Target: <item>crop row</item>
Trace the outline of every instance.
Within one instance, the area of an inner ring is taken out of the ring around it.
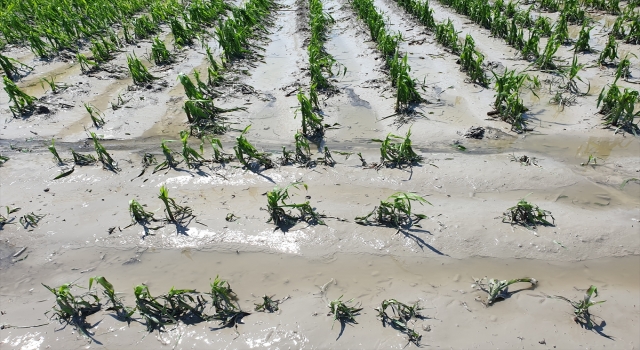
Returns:
[[[84,288],[76,284],[65,284],[54,288],[42,285],[56,297],[56,304],[48,313],[53,314],[49,317],[64,325],[72,325],[85,336],[92,337],[87,317],[102,310],[110,311],[116,320],[129,323],[135,320],[145,324],[148,332],[163,331],[167,325],[173,325],[183,322],[190,324],[202,322],[218,321],[220,327],[238,327],[242,319],[252,313],[243,310],[238,301],[238,296],[231,288],[230,284],[217,276],[210,284],[210,292],[202,293],[192,289],[176,289],[172,287],[167,293],[153,296],[148,286],[142,284],[134,287],[135,306],[125,305],[120,293],[116,292],[112,283],[102,276],[97,276],[89,279],[88,291],[80,293],[76,290]],[[395,299],[386,299],[375,309],[377,319],[381,321],[383,327],[388,325],[407,336],[408,340],[419,346],[422,335],[415,331],[415,320],[426,318],[421,313],[423,309],[418,302],[406,304]],[[476,279],[471,288],[487,294],[486,300],[481,301],[487,307],[500,300],[507,299],[510,295],[508,286],[518,283],[529,283],[533,289],[539,282],[533,278],[526,277],[509,280]],[[573,308],[574,320],[582,326],[590,330],[594,326],[589,307],[605,302],[593,300],[599,295],[596,286],[590,286],[582,299],[574,301],[562,296],[546,296],[568,302]],[[356,323],[362,309],[361,304],[353,299],[343,301],[342,296],[327,303],[328,315],[333,317],[333,325],[337,321],[343,326]],[[253,311],[273,313],[279,311],[285,299],[276,299],[274,295],[264,295],[259,303],[254,303]],[[324,298],[326,284],[321,291]],[[139,319],[133,317],[137,312]],[[101,300],[106,300],[103,305]]]
[[[397,89],[395,109],[398,112],[409,110],[412,104],[419,103],[424,100],[416,89],[417,82],[409,76],[410,68],[407,61],[407,55],[401,55],[399,48],[399,42],[403,39],[400,33],[390,33],[385,23],[383,15],[379,13],[374,5],[373,0],[349,0],[350,4],[356,12],[358,16],[367,26],[372,40],[376,42],[377,49],[380,51],[385,61],[385,65],[389,72],[392,84]]]

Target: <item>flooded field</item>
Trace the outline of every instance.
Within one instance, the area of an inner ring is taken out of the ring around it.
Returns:
[[[637,136],[638,95],[630,100],[617,125],[604,125],[620,105],[604,110],[598,94],[615,86],[631,98],[638,84],[637,2],[620,2],[620,13],[588,1],[560,1],[556,12],[537,0],[525,4],[479,1],[307,0],[198,1],[114,0],[122,9],[91,35],[79,31],[72,50],[48,40],[44,58],[33,37],[0,35],[1,58],[20,69],[4,68],[4,90],[0,98],[0,186],[0,345],[6,349],[144,348],[189,349],[310,348],[314,349],[463,348],[637,348],[640,323],[640,140]],[[58,320],[55,315],[56,296],[43,285],[56,288],[68,283],[75,298],[98,292],[100,305]],[[144,315],[144,304],[187,295],[188,310],[156,323]],[[515,282],[493,303],[474,279],[535,278],[536,282]],[[516,39],[501,35],[497,24],[504,20],[529,43],[539,34],[538,55],[523,52]],[[402,318],[389,310],[385,317],[378,309],[390,299],[421,307],[418,315]],[[561,297],[580,302],[591,286],[597,287],[590,310],[590,323]],[[509,210],[524,200],[538,209],[529,220],[510,222]],[[329,305],[337,299],[358,310],[354,320],[336,320]],[[215,276],[229,283],[232,297],[226,309],[215,302]],[[500,81],[513,70],[523,83],[501,103]],[[119,309],[96,285],[96,275],[108,279],[125,308]],[[381,158],[381,143],[391,133],[390,143],[412,159]],[[411,210],[380,214],[398,192]],[[141,83],[131,66],[134,52],[153,78]],[[265,295],[281,302],[273,313],[254,310]],[[102,62],[95,40],[111,40],[115,48]],[[160,44],[165,44],[171,60],[160,65],[154,58]],[[489,6],[490,25],[467,9]],[[560,41],[549,63],[538,60],[554,40]],[[7,21],[25,9],[7,5],[0,15]],[[247,39],[230,46],[221,27]],[[587,42],[593,50],[575,49],[586,28],[591,28]],[[567,39],[559,40],[563,20],[584,15],[585,21],[568,20]],[[611,38],[616,46],[616,58],[602,58]],[[35,100],[20,108],[15,88]],[[548,16],[550,36],[533,23]],[[579,81],[568,76],[573,59],[577,62]],[[292,184],[283,200],[268,201]],[[58,0],[37,0],[44,9]],[[442,33],[450,25],[455,27],[449,40]],[[221,322],[223,311],[235,316]],[[470,52],[477,67],[464,58]]]

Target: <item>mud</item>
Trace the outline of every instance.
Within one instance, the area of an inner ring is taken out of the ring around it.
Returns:
[[[142,157],[147,151],[161,158],[160,141],[178,139],[178,133],[189,127],[182,106],[186,98],[176,75],[207,70],[206,54],[200,45],[178,51],[178,61],[167,68],[148,66],[167,86],[154,84],[151,89],[133,87],[130,76],[116,79],[107,72],[81,76],[79,65],[61,60],[39,61],[25,48],[7,48],[4,53],[36,68],[17,85],[48,103],[53,113],[12,119],[7,94],[0,94],[0,152],[11,159],[0,167],[0,205],[21,208],[0,231],[0,321],[1,347],[21,349],[108,347],[177,348],[403,348],[408,344],[404,335],[379,323],[374,308],[385,298],[422,303],[424,318],[414,323],[426,346],[448,348],[638,348],[638,302],[640,295],[640,183],[626,179],[640,178],[640,138],[603,128],[596,104],[598,92],[613,79],[614,68],[596,67],[597,52],[578,56],[587,65],[580,75],[591,83],[591,93],[562,108],[548,103],[553,94],[545,88],[525,98],[531,132],[516,135],[507,124],[488,116],[496,91],[468,83],[454,56],[391,0],[376,0],[376,5],[388,16],[390,28],[403,34],[402,50],[408,53],[412,77],[424,83],[423,97],[429,102],[415,107],[419,113],[405,118],[394,116],[395,98],[380,55],[346,0],[326,0],[322,4],[335,20],[324,47],[347,72],[332,79],[336,92],[319,94],[325,124],[337,124],[313,150],[315,159],[327,145],[338,165],[307,168],[286,166],[255,173],[235,163],[188,169],[183,163],[176,169],[140,175]],[[132,287],[145,282],[155,295],[176,287],[207,292],[209,281],[218,275],[229,281],[246,311],[266,293],[285,300],[278,314],[251,313],[237,329],[217,329],[216,321],[170,327],[164,332],[147,334],[143,324],[117,322],[107,311],[91,316],[93,341],[48,320],[44,313],[54,305],[54,299],[40,283],[55,286],[75,281],[83,286],[95,274],[107,277],[130,305],[134,302]],[[227,114],[233,130],[218,137],[230,154],[241,129],[251,124],[248,140],[277,158],[284,145],[290,149],[300,122],[296,92],[309,86],[306,25],[302,2],[281,0],[266,37],[256,41],[261,59],[239,63],[229,77],[256,90],[255,94],[228,87],[215,106],[247,108]],[[294,192],[293,200],[308,200],[318,212],[327,215],[326,226],[299,224],[283,231],[267,222],[266,191],[301,180],[310,188]],[[408,230],[356,225],[353,218],[369,213],[381,200],[398,191],[415,191],[432,204],[412,208],[429,217]],[[436,21],[451,19],[461,35],[472,34],[478,50],[497,67],[526,69],[529,63],[518,58],[514,50],[451,9],[431,1]],[[178,203],[192,207],[197,218],[185,225],[167,225],[155,232],[129,225],[128,200],[135,198],[160,218],[164,216],[157,190],[164,184]],[[370,163],[379,162],[379,139],[390,133],[404,135],[411,127],[413,146],[425,159],[420,165],[409,168],[362,169],[357,152]],[[53,137],[61,157],[71,158],[70,149],[83,153],[93,152],[89,131],[102,135],[102,142],[123,170],[116,174],[97,166],[77,167],[71,175],[52,181],[61,171],[46,148]],[[536,289],[514,284],[511,297],[488,308],[475,300],[481,294],[470,287],[474,276],[504,279],[529,276],[541,281]],[[528,228],[502,223],[502,213],[523,197],[554,214],[555,226]],[[598,286],[601,304],[592,309],[598,325],[589,331],[573,322],[571,305],[544,295],[560,295],[577,300],[591,284]],[[364,309],[354,325],[343,329],[327,315],[327,302],[340,296],[360,302]],[[126,54],[136,52],[140,58],[151,46],[145,40],[119,54],[111,64],[126,73]],[[611,17],[601,16],[592,32],[592,48],[602,48]],[[71,87],[55,95],[40,86],[40,78],[52,76]],[[105,126],[96,130],[82,103],[90,103],[105,113]],[[46,215],[36,227],[24,228],[17,220],[29,212]],[[463,137],[472,126],[485,128],[481,140]],[[526,154],[536,162],[526,166],[512,159]],[[570,59],[573,53],[568,45],[558,51],[559,58]],[[640,76],[637,58],[632,58],[632,77]],[[620,52],[637,52],[637,46],[621,44]],[[542,81],[553,79],[550,74],[532,71]],[[207,43],[219,56],[218,43],[210,37]],[[170,31],[163,27],[165,40],[172,48]],[[229,212],[238,217],[236,222],[224,220]],[[633,78],[621,86],[637,87]],[[178,151],[179,142],[168,145]],[[205,156],[212,154],[205,143]]]

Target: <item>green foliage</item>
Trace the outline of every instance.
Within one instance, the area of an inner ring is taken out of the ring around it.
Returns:
[[[19,77],[33,70],[33,68],[16,60],[12,58],[7,57],[1,54],[0,55],[0,66],[4,72],[5,75],[11,80],[15,81]]]
[[[528,202],[523,198],[514,206],[508,209],[503,215],[503,222],[512,224],[516,224],[524,226],[528,228],[530,227],[534,228],[539,224],[553,226],[555,221],[555,220],[550,211],[544,210],[533,204]],[[547,221],[547,217],[551,217],[552,222]]]
[[[206,300],[193,289],[189,289],[177,290],[172,287],[168,293],[155,297],[151,295],[148,287],[144,285],[139,285],[134,288],[134,293],[136,300],[136,309],[145,322],[148,331],[150,332],[156,329],[161,330],[168,324],[174,324],[181,320],[191,319],[206,320],[210,318],[204,312],[206,305]]]
[[[557,70],[558,68],[554,60],[554,57],[558,49],[561,45],[562,41],[558,38],[556,34],[553,34],[548,40],[544,50],[538,57],[534,62],[534,64],[538,69],[545,70]]]
[[[23,226],[26,229],[30,227],[37,227],[40,220],[46,216],[47,215],[34,214],[36,213],[32,212],[27,214],[26,214],[19,218],[19,221]]]
[[[134,20],[134,34],[137,39],[147,39],[151,37],[151,36],[159,31],[158,25],[154,22],[152,20],[149,16],[143,15]]]
[[[487,293],[487,300],[483,302],[487,307],[492,305],[496,300],[501,299],[503,300],[509,297],[508,286],[515,283],[530,283],[533,288],[538,284],[536,279],[527,277],[509,280],[503,280],[489,279],[487,283],[487,276],[482,279],[474,279],[475,283],[472,287],[478,290],[483,291]]]
[[[130,322],[132,314],[136,311],[124,305],[121,299],[117,296],[113,286],[105,277],[100,276],[96,276],[89,279],[89,291],[90,291],[95,281],[96,289],[98,285],[102,286],[103,290],[103,294],[109,301],[111,306],[105,310],[115,311],[118,318]]]
[[[594,301],[591,299],[598,296],[597,286],[591,285],[587,290],[584,295],[583,299],[577,301],[573,301],[565,297],[561,296],[556,296],[552,297],[568,302],[574,309],[574,320],[589,329],[593,328],[593,323],[589,309],[590,307],[606,302],[604,301]]]
[[[390,63],[390,74],[392,78],[392,83],[397,89],[395,109],[396,112],[400,112],[408,110],[413,103],[418,103],[424,101],[416,89],[416,83],[409,75],[410,68],[407,62],[407,55],[401,58],[398,57],[398,52],[396,52],[393,59]]]
[[[234,148],[235,154],[238,161],[248,168],[250,167],[250,161],[255,160],[260,166],[264,166],[266,170],[274,167],[273,161],[269,158],[269,154],[262,152],[258,152],[256,148],[246,139],[245,135],[248,131],[252,125],[248,125],[236,139],[238,144]]]
[[[610,35],[605,48],[601,52],[599,57],[597,61],[598,64],[603,65],[607,64],[607,61],[612,64],[618,57],[617,50],[618,46],[614,36]]]
[[[262,303],[258,304],[254,304],[255,306],[254,310],[260,312],[267,312],[271,313],[275,312],[279,310],[279,305],[282,301],[274,299],[274,295],[270,296],[265,295],[261,298],[263,299]]]
[[[519,132],[523,132],[526,127],[526,122],[522,114],[528,109],[524,106],[520,95],[520,91],[524,83],[532,78],[523,73],[516,74],[515,70],[511,70],[505,69],[502,75],[498,75],[493,71],[495,82],[496,94],[496,98],[494,102],[494,107],[497,114],[502,120],[512,125],[512,130]]]
[[[412,143],[410,138],[411,134],[411,129],[409,129],[404,137],[389,133],[384,140],[376,139],[372,141],[381,143],[380,150],[382,164],[389,166],[394,166],[413,165],[422,160],[422,156],[418,155],[412,148]]]
[[[589,44],[590,36],[590,31],[594,28],[587,25],[587,21],[585,21],[582,27],[577,40],[574,46],[574,52],[591,52],[591,48]]]
[[[412,213],[412,202],[416,202],[422,205],[425,203],[432,205],[422,197],[413,193],[405,192],[398,192],[381,201],[379,206],[375,207],[374,210],[367,215],[362,217],[355,218],[357,224],[367,225],[371,223],[370,218],[374,217],[372,221],[378,224],[383,225],[391,226],[399,229],[404,226],[409,227],[428,217],[425,215]],[[416,219],[412,218],[413,215]]]
[[[60,165],[65,163],[58,153],[56,148],[55,147],[55,142],[53,138],[52,138],[50,147],[49,145],[47,149],[51,152],[54,157],[54,160],[58,163],[56,164]]]
[[[471,81],[485,87],[488,86],[489,81],[482,67],[482,64],[485,56],[475,50],[475,43],[473,39],[470,35],[467,34],[460,57],[461,69],[469,75]]]
[[[165,155],[165,160],[157,165],[154,169],[154,173],[158,171],[170,168],[175,168],[179,163],[175,158],[175,152],[169,148],[166,144],[168,142],[172,142],[169,140],[163,140],[161,143],[161,147],[164,157]]]
[[[242,311],[240,307],[237,303],[237,296],[232,290],[228,282],[220,279],[217,275],[215,279],[210,285],[212,290],[209,294],[212,300],[212,306],[215,312],[211,318],[218,320],[222,326],[229,327],[237,325],[241,318],[249,314],[249,313]]]
[[[129,212],[132,219],[132,225],[137,223],[142,225],[147,224],[151,221],[155,221],[152,212],[147,212],[141,204],[134,199],[129,200]]]
[[[71,324],[81,331],[83,335],[88,336],[87,327],[89,326],[86,321],[86,317],[99,311],[101,307],[97,294],[90,291],[77,296],[71,291],[75,284],[64,284],[56,288],[52,288],[44,284],[41,284],[55,296],[56,304],[52,309],[53,313],[51,317],[61,323]]]
[[[169,196],[169,192],[165,185],[160,186],[160,193],[158,198],[161,199],[165,206],[165,212],[167,220],[173,223],[179,224],[183,222],[187,219],[193,217],[192,210],[190,207],[178,205],[174,199]]]
[[[615,127],[619,129],[625,129],[634,132],[638,129],[638,122],[634,123],[635,119],[640,118],[640,111],[635,112],[635,105],[640,99],[638,91],[626,88],[620,88],[615,82],[608,88],[603,88],[598,98],[597,108],[602,105],[599,113],[604,115],[604,124]]]
[[[445,47],[449,48],[453,53],[459,53],[460,49],[460,45],[458,37],[458,32],[455,31],[453,24],[450,19],[447,19],[447,22],[443,24],[436,24],[435,31],[436,41]]]
[[[93,155],[89,154],[85,155],[78,153],[73,150],[71,150],[74,162],[74,164],[82,166],[91,165],[95,164],[97,161],[95,157]]]
[[[104,147],[99,141],[97,135],[92,132],[90,134],[93,140],[95,150],[98,156],[98,160],[103,163],[104,167],[112,171],[116,172],[120,170],[117,163],[110,155]]]
[[[174,58],[172,54],[167,50],[165,43],[156,36],[153,40],[151,51],[151,57],[153,61],[156,65],[164,65],[169,64],[174,62]]]
[[[182,151],[182,155],[185,162],[189,168],[192,168],[202,164],[205,160],[202,155],[202,151],[203,145],[201,144],[201,154],[194,149],[188,145],[189,132],[185,130],[180,131],[180,135],[183,146]]]
[[[422,309],[417,302],[411,306],[398,301],[394,299],[387,299],[382,301],[381,306],[375,309],[378,311],[378,317],[381,319],[383,326],[389,325],[393,328],[407,334],[409,341],[418,346],[422,336],[409,327],[408,322],[413,318],[420,317],[419,311]],[[391,315],[387,313],[387,309],[391,310]]]
[[[127,62],[129,70],[133,80],[134,84],[139,85],[143,85],[149,83],[159,78],[152,75],[137,57],[134,52],[134,56],[127,55]]]
[[[35,108],[35,104],[36,98],[27,94],[20,89],[18,87],[15,83],[5,76],[3,77],[4,85],[4,90],[9,95],[10,103],[14,103],[9,107],[14,117],[19,117],[32,112]]]
[[[98,128],[102,127],[105,123],[104,118],[103,120],[104,115],[101,111],[94,106],[93,106],[89,104],[85,103],[83,104],[86,110],[89,114],[92,121],[95,127]]]
[[[329,314],[332,314],[334,317],[334,325],[335,321],[339,321],[341,324],[356,323],[355,317],[359,315],[359,314],[362,309],[358,307],[359,305],[352,306],[346,305],[353,302],[353,298],[345,302],[341,301],[342,295],[337,299],[332,301],[328,304],[329,310],[330,308]]]
[[[313,107],[311,102],[309,98],[307,98],[303,92],[299,91],[297,95],[297,98],[301,106],[296,110],[296,118],[298,110],[300,112],[302,120],[302,134],[310,138],[320,138],[324,135],[325,129],[322,123],[323,119],[318,114],[313,111]]]
[[[303,183],[297,182],[289,185],[283,188],[276,187],[271,191],[267,192],[267,210],[270,216],[267,222],[271,222],[281,228],[293,225],[299,221],[304,221],[310,224],[317,224],[324,225],[320,214],[316,213],[310,205],[309,201],[302,203],[286,203],[290,198],[289,189],[292,188],[298,189],[300,185],[307,189],[307,185]],[[296,210],[300,213],[296,215],[291,213],[291,208]]]

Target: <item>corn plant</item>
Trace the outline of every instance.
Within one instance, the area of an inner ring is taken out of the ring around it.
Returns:
[[[82,166],[92,165],[96,163],[98,161],[97,160],[94,156],[90,154],[86,154],[86,155],[78,153],[73,150],[71,150],[73,158],[74,164]]]
[[[173,223],[178,224],[191,217],[193,217],[192,210],[190,207],[178,205],[174,199],[169,196],[169,192],[165,185],[160,186],[160,193],[158,198],[162,201],[165,206],[165,212],[167,220]]]
[[[164,65],[169,64],[174,62],[174,58],[167,48],[163,41],[156,37],[155,37],[152,44],[151,51],[151,58],[156,65]]]
[[[7,57],[1,54],[0,55],[0,66],[4,72],[7,77],[11,80],[15,81],[19,77],[33,70],[33,68],[16,60],[12,58]]]
[[[139,285],[134,288],[134,295],[136,299],[136,310],[142,317],[145,322],[148,331],[150,332],[156,329],[162,330],[165,325],[177,323],[181,319],[187,319],[189,316],[196,317],[201,320],[205,320],[209,318],[203,311],[206,306],[206,301],[192,289],[177,290],[173,288],[166,294],[155,297],[152,296],[147,286],[143,285]]]
[[[552,29],[551,20],[547,17],[543,16],[539,16],[536,20],[534,24],[533,31],[537,32],[541,37],[548,37],[552,35]]]
[[[540,38],[538,32],[535,30],[530,31],[528,40],[524,42],[524,44],[521,50],[522,57],[526,60],[537,60],[540,55],[539,48],[539,44]]]
[[[52,92],[54,94],[56,94],[70,87],[69,86],[69,85],[62,83],[58,83],[55,81],[55,77],[51,76],[53,77],[47,78],[41,78],[40,83],[42,88],[44,89],[46,84]]]
[[[36,214],[33,212],[20,216],[19,221],[23,226],[26,229],[30,227],[37,227],[42,218],[43,218],[47,215],[46,214],[40,215],[41,214]]]
[[[554,28],[553,33],[551,37],[560,44],[564,44],[569,40],[568,23],[566,15],[563,13],[561,13],[556,22]]]
[[[520,96],[520,90],[524,83],[531,78],[524,74],[516,74],[515,70],[511,70],[505,69],[502,75],[498,75],[494,72],[492,72],[495,78],[496,98],[494,102],[495,113],[504,121],[512,125],[512,130],[519,132],[523,132],[526,127],[526,122],[522,114],[527,110]]]
[[[212,316],[212,319],[218,320],[222,326],[229,327],[236,326],[242,317],[248,315],[250,313],[242,311],[237,302],[237,296],[232,290],[228,282],[223,280],[217,276],[211,284],[210,282],[211,291],[209,294],[212,300],[212,306],[215,312]]]
[[[584,9],[580,7],[579,0],[564,0],[564,6],[562,10],[562,15],[566,16],[568,23],[576,24],[584,22],[586,15]]]
[[[629,58],[629,54],[627,54],[620,62],[616,70],[615,79],[616,81],[621,78],[626,81],[631,77],[631,64]],[[636,57],[638,57],[633,54],[630,54]]]
[[[640,44],[640,15],[637,11],[635,12],[628,11],[628,12],[625,16],[629,21],[628,32],[625,38],[625,42],[630,44],[634,44],[636,45]]]
[[[594,28],[587,25],[586,20],[582,27],[577,40],[574,46],[574,52],[591,52],[591,48],[589,44],[590,36],[590,31]]]
[[[398,57],[398,53],[397,51],[390,63],[390,73],[393,85],[397,88],[396,97],[395,111],[400,112],[408,110],[411,104],[422,102],[423,100],[416,88],[416,82],[409,76],[410,68],[407,62],[407,55],[401,58]]]
[[[590,307],[606,302],[604,300],[600,301],[593,301],[592,299],[598,296],[598,292],[597,287],[591,285],[587,290],[584,295],[582,299],[577,301],[573,301],[565,297],[556,295],[551,298],[559,299],[568,302],[574,309],[574,321],[583,325],[588,329],[592,329],[593,325],[592,317],[589,310]]]
[[[53,138],[52,138],[50,147],[49,145],[47,149],[51,152],[54,157],[54,160],[58,163],[56,164],[61,165],[65,163],[58,153],[56,148],[55,147],[55,142]]]
[[[150,74],[146,67],[142,63],[137,57],[134,52],[133,56],[127,55],[127,62],[130,73],[133,79],[134,84],[139,85],[143,85],[152,82],[158,78]]]
[[[297,98],[301,106],[296,110],[296,118],[298,110],[300,112],[302,120],[302,134],[310,138],[321,138],[324,134],[325,131],[324,126],[322,123],[322,117],[321,117],[313,111],[313,107],[310,100],[305,95],[302,91],[298,91]]]
[[[134,34],[137,39],[148,39],[152,35],[159,31],[158,25],[154,22],[152,20],[149,16],[145,15],[136,18],[133,25],[134,27]]]
[[[475,50],[475,43],[473,39],[470,35],[467,35],[460,55],[460,61],[461,69],[469,75],[471,82],[476,83],[482,86],[488,86],[489,81],[482,67],[482,64],[485,56]]]
[[[611,64],[618,58],[617,49],[617,43],[614,36],[610,35],[607,43],[605,47],[601,52],[599,57],[597,61],[598,64],[603,65],[607,64],[607,59]]]
[[[425,203],[432,205],[422,197],[416,194],[407,192],[398,192],[381,201],[379,205],[374,208],[372,212],[365,216],[355,218],[356,223],[363,225],[368,225],[372,222],[382,225],[391,226],[399,230],[402,226],[409,227],[428,217],[422,214],[417,214],[412,212],[412,202],[416,202],[422,205]]]
[[[18,86],[6,76],[3,77],[4,84],[4,88],[5,92],[9,95],[10,103],[14,103],[9,107],[14,117],[22,116],[31,112],[35,109],[35,104],[36,98],[27,94],[18,88]]]
[[[323,156],[318,158],[317,161],[318,162],[328,166],[333,167],[336,163],[337,162],[333,159],[332,154],[329,149],[329,148],[325,146],[324,149]]]
[[[45,315],[52,311],[53,313],[50,318],[62,323],[70,324],[76,327],[84,336],[89,336],[87,329],[88,325],[86,321],[86,317],[100,311],[101,307],[97,294],[91,291],[78,295],[72,292],[72,288],[77,285],[71,284],[64,284],[56,288],[52,288],[44,284],[41,284],[55,296],[56,300],[56,304],[51,311],[47,311]]]
[[[213,161],[219,163],[225,163],[229,162],[233,159],[233,155],[224,152],[222,144],[220,140],[216,138],[209,138],[210,145],[212,146],[213,152]]]
[[[590,83],[587,82],[588,87],[586,92],[582,92],[577,85],[577,81],[584,82],[580,76],[578,76],[579,71],[583,69],[585,64],[579,64],[577,60],[577,56],[574,54],[571,66],[565,71],[565,77],[567,80],[567,85],[563,88],[571,93],[575,94],[584,95],[588,94],[590,90]]]
[[[382,322],[383,326],[390,325],[391,327],[404,333],[408,336],[408,340],[418,346],[422,336],[413,329],[408,327],[408,322],[413,318],[420,317],[419,311],[422,309],[417,302],[411,306],[398,301],[394,299],[387,299],[382,301],[381,306],[375,310],[378,311],[378,316]],[[387,309],[391,310],[391,315],[387,313]]]
[[[115,54],[118,50],[117,45],[109,39],[104,37],[99,37],[101,39],[91,40],[92,46],[91,44],[90,50],[93,56],[93,60],[98,64],[106,62],[114,58]]]
[[[274,167],[273,161],[270,158],[268,153],[260,152],[246,139],[245,135],[248,131],[252,125],[248,125],[236,139],[238,144],[234,148],[236,157],[242,164],[248,168],[250,167],[249,161],[255,160],[260,166],[264,166],[266,170]]]
[[[557,69],[558,67],[554,61],[554,57],[558,49],[561,45],[561,41],[554,33],[548,40],[544,50],[533,63],[539,69],[552,71]]]
[[[615,82],[607,89],[603,88],[598,98],[597,107],[602,106],[599,113],[604,115],[604,125],[613,126],[619,129],[626,129],[635,132],[638,128],[638,122],[634,123],[635,119],[640,118],[640,111],[635,112],[635,105],[640,99],[638,91],[625,88],[622,90]]]
[[[80,65],[82,73],[86,74],[90,72],[98,67],[98,63],[97,62],[93,60],[89,60],[85,55],[78,53],[76,57],[77,57],[78,62]]]
[[[104,115],[101,111],[94,106],[90,105],[91,104],[84,103],[84,106],[87,112],[88,112],[95,127],[98,128],[102,127],[105,123],[104,118],[103,120]]]
[[[526,201],[524,197],[514,206],[507,209],[503,216],[502,222],[506,223],[522,225],[528,228],[534,228],[539,224],[547,226],[554,226],[555,220],[550,211],[544,210],[533,204]],[[547,221],[548,216],[551,218],[552,222]]]
[[[262,298],[262,303],[258,304],[254,304],[255,306],[254,310],[260,312],[267,312],[271,313],[275,312],[279,310],[279,305],[282,301],[274,299],[274,295],[270,296],[264,295]]]
[[[450,49],[454,53],[459,53],[460,47],[458,36],[459,32],[456,32],[452,22],[449,18],[446,23],[442,24],[436,24],[435,31],[436,41],[445,47]]]
[[[490,306],[499,299],[503,300],[509,298],[508,286],[509,286],[515,283],[530,283],[533,288],[538,284],[536,279],[527,277],[509,280],[503,280],[489,279],[487,282],[487,277],[480,279],[475,279],[474,277],[475,283],[471,286],[473,288],[487,293],[487,300],[482,302],[486,307]]]
[[[170,168],[174,168],[180,163],[175,158],[176,153],[167,146],[166,142],[173,142],[170,140],[163,140],[161,143],[161,147],[164,157],[165,155],[165,160],[157,165],[154,169],[153,173],[162,170]]]
[[[121,298],[118,297],[115,291],[113,286],[105,277],[101,276],[96,276],[89,279],[89,291],[90,291],[95,281],[96,289],[98,285],[102,286],[103,290],[102,291],[103,295],[108,299],[110,303],[110,307],[106,308],[106,310],[111,311],[115,311],[117,319],[125,320],[130,323],[131,317],[135,311],[135,308],[131,308],[124,305]]]
[[[409,129],[404,137],[390,133],[387,136],[384,140],[374,139],[372,141],[381,143],[380,149],[381,157],[381,163],[388,166],[395,166],[412,165],[417,163],[422,160],[422,156],[418,155],[412,148],[412,143],[410,138],[411,134],[411,129]]]
[[[182,151],[182,155],[185,162],[189,168],[192,168],[202,164],[205,160],[201,153],[196,152],[196,150],[189,146],[188,142],[189,136],[189,132],[183,129],[180,133],[181,140],[183,145]],[[202,153],[203,146],[201,143],[201,151]]]
[[[346,305],[353,302],[353,298],[345,302],[341,301],[342,295],[337,299],[332,301],[328,304],[329,310],[330,308],[329,314],[334,315],[334,321],[332,327],[335,325],[335,321],[339,321],[343,325],[350,323],[354,323],[357,324],[355,317],[358,316],[362,308],[358,307],[359,303],[353,306]]]
[[[172,18],[169,23],[170,25],[171,31],[174,37],[175,45],[180,46],[187,46],[192,45],[196,36],[196,32],[186,21],[184,25],[176,18]]]
[[[304,136],[300,133],[296,133],[294,137],[295,141],[295,161],[300,164],[307,166],[309,166],[311,161],[310,146],[308,142]]]
[[[297,182],[289,185],[283,188],[276,187],[271,191],[267,192],[267,210],[270,217],[267,222],[271,222],[275,225],[280,228],[292,225],[299,221],[304,221],[310,224],[317,224],[324,225],[324,221],[320,218],[323,216],[315,212],[308,201],[301,203],[286,203],[290,198],[289,189],[292,188],[298,189],[300,185],[307,189],[307,185],[303,183]],[[299,215],[291,214],[291,209],[298,209]]]
[[[129,213],[132,220],[132,224],[137,224],[146,225],[151,221],[155,221],[154,217],[152,212],[147,212],[144,208],[139,202],[132,198],[129,202]]]
[[[120,170],[117,163],[111,156],[107,151],[104,146],[100,143],[96,134],[92,132],[90,134],[93,140],[95,150],[98,156],[98,160],[101,161],[104,167],[112,171],[116,172]]]

